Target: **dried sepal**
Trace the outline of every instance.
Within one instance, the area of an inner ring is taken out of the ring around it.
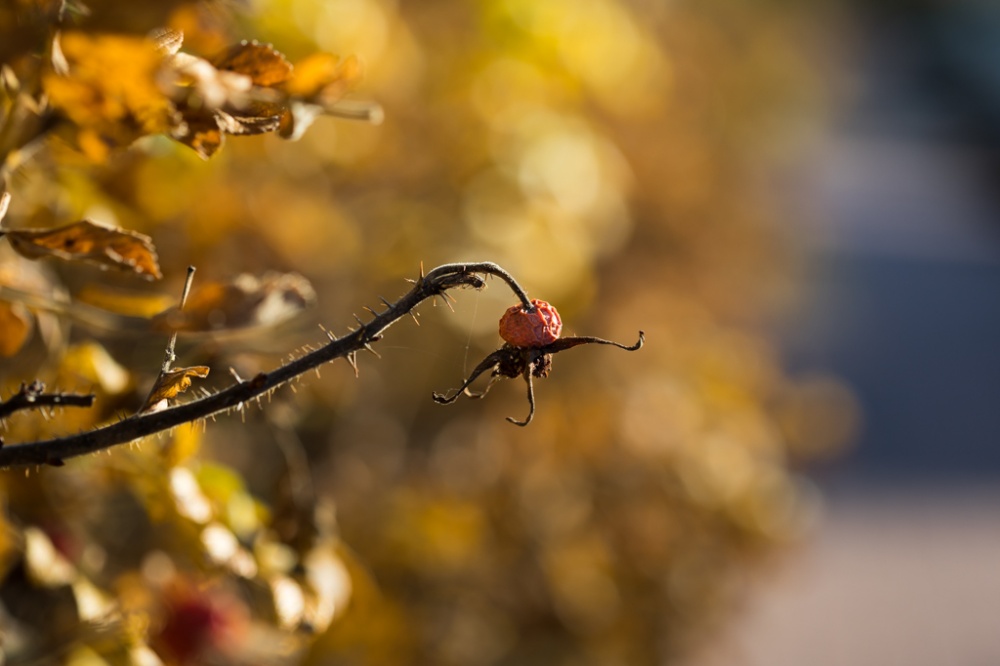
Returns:
[[[54,256],[69,260],[82,261],[95,264],[103,268],[112,268],[132,272],[146,279],[157,279],[162,278],[155,249],[150,238],[143,234],[129,230],[104,226],[88,220],[49,230],[0,230],[17,253],[29,259]]]

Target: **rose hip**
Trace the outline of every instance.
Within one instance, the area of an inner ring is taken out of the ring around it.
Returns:
[[[511,345],[522,348],[535,348],[542,347],[553,342],[559,338],[562,327],[561,317],[553,306],[546,302],[538,299],[531,299],[534,311],[526,312],[522,304],[510,307],[504,314],[499,323],[499,333],[502,339]]]

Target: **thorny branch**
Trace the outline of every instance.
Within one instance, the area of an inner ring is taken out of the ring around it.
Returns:
[[[5,401],[0,402],[0,419],[3,419],[20,410],[37,409],[49,407],[57,408],[62,407],[92,407],[95,398],[94,394],[56,393],[45,393],[45,385],[36,381],[29,384],[22,383],[18,392]]]
[[[435,268],[414,281],[412,289],[366,323],[362,323],[349,334],[337,338],[328,332],[329,343],[273,370],[242,381],[212,395],[160,411],[137,414],[105,427],[60,438],[6,446],[0,449],[0,468],[44,464],[60,466],[65,459],[95,452],[168,430],[184,423],[194,422],[219,413],[240,408],[249,401],[264,395],[292,379],[329,361],[345,357],[356,368],[356,353],[362,350],[372,350],[371,344],[380,340],[384,331],[402,317],[410,315],[416,306],[428,298],[445,295],[447,291],[459,287],[484,288],[485,282],[481,275],[491,275],[503,279],[526,308],[531,306],[528,296],[507,271],[492,262],[446,264]]]

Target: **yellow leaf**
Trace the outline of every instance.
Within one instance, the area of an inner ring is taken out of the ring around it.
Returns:
[[[338,86],[341,95],[361,79],[361,65],[354,55],[343,59],[335,55],[326,53],[315,53],[296,64],[293,76],[285,85],[286,92],[292,96],[305,99],[314,99],[334,85]]]
[[[132,231],[107,227],[85,220],[52,230],[6,230],[2,232],[16,251],[26,258],[35,259],[46,256],[56,256],[66,259],[90,262],[105,268],[111,267],[134,272],[148,279],[158,279],[162,277],[158,264],[156,252],[149,237]]]
[[[192,377],[203,378],[208,376],[210,369],[206,366],[193,366],[188,368],[179,368],[160,374],[150,394],[140,412],[146,412],[157,411],[166,408],[168,401],[174,398],[188,389],[192,382]]]
[[[0,301],[0,356],[10,357],[17,353],[28,339],[33,328],[31,314],[23,304],[17,303],[9,303]]]
[[[75,295],[75,300],[106,311],[131,317],[150,318],[176,302],[176,296],[157,293],[145,293],[121,290],[101,284],[86,284]]]
[[[67,70],[65,75],[52,70],[43,77],[43,85],[51,105],[80,128],[91,131],[110,146],[126,146],[142,135],[166,132],[176,124],[177,118],[173,105],[161,89],[159,79],[164,56],[152,40],[124,36],[106,35],[89,36],[81,33],[69,32],[58,38]]]

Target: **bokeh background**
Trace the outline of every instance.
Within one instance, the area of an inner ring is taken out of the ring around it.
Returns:
[[[527,413],[521,382],[501,383],[487,399],[440,407],[429,394],[453,387],[499,342],[495,322],[513,299],[499,283],[420,310],[420,327],[401,321],[355,373],[343,361],[275,395],[266,408],[26,477],[5,472],[4,619],[11,662],[55,657],[73,663],[136,663],[150,649],[166,662],[365,664],[759,664],[994,663],[1000,656],[992,625],[1000,597],[996,519],[998,331],[996,218],[997,15],[986,3],[896,4],[512,0],[400,3],[384,0],[122,3],[107,0],[72,21],[85,32],[143,34],[162,24],[185,32],[185,51],[208,57],[242,38],[269,42],[295,62],[318,50],[361,57],[366,77],[352,97],[379,101],[386,114],[381,126],[321,117],[297,143],[273,137],[233,137],[209,162],[164,137],[150,137],[96,165],[71,151],[59,135],[8,179],[11,226],[46,226],[86,216],[150,234],[158,247],[165,282],[151,285],[84,267],[1,259],[5,285],[61,293],[119,316],[178,293],[188,264],[198,266],[197,281],[227,280],[240,273],[296,272],[312,283],[316,306],[289,325],[181,337],[181,363],[211,365],[209,387],[226,385],[230,366],[246,377],[323,338],[316,323],[340,333],[381,296],[394,299],[421,268],[451,261],[492,259],[511,271],[532,295],[557,305],[569,332],[632,342],[642,328],[648,345],[636,354],[589,346],[558,356],[551,376],[536,383],[537,418],[523,430],[503,420]],[[72,431],[141,404],[162,358],[162,335],[82,323],[35,308],[37,336],[3,365],[4,394],[36,376],[62,388],[97,389],[104,412],[8,422],[8,442]],[[53,560],[71,572],[51,580],[39,575]],[[4,34],[19,24],[4,10]]]

